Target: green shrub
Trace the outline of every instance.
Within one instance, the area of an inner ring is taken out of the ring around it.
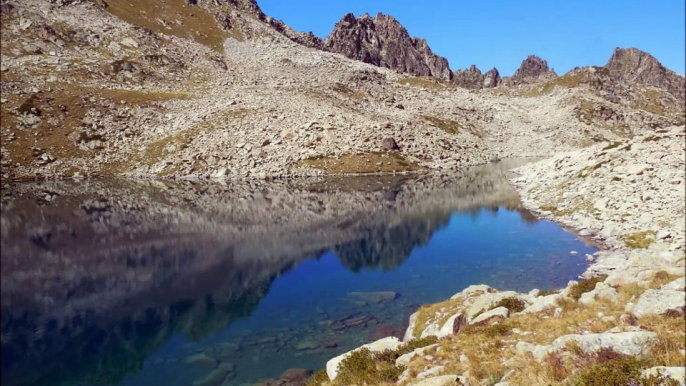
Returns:
[[[413,339],[399,346],[396,350],[399,356],[413,351],[416,349],[428,346],[434,344],[438,342],[438,338],[435,336],[428,336],[424,338]]]
[[[526,307],[525,302],[515,297],[509,297],[503,299],[489,309],[490,310],[500,307],[504,307],[508,309],[511,314],[523,311]]]
[[[623,236],[622,239],[627,247],[634,249],[646,249],[652,244],[655,239],[655,231],[645,231],[641,232],[637,232]]]
[[[325,383],[330,381],[327,374],[325,370],[321,370],[316,372],[309,378],[307,383],[306,386],[321,386]]]
[[[404,370],[404,366],[396,366],[394,362],[399,355],[394,351],[389,350],[379,353],[373,353],[369,350],[364,348],[354,352],[340,363],[339,368],[338,375],[333,383],[334,386],[365,385],[377,385],[384,382],[396,382]]]
[[[502,336],[506,336],[511,334],[511,328],[508,326],[503,324],[487,325],[483,325],[477,324],[475,325],[471,325],[464,327],[461,333],[468,334],[479,334],[487,336],[485,337],[493,338]]]
[[[662,375],[654,376],[647,378],[641,378],[642,369],[645,368],[645,362],[637,358],[624,357],[617,359],[611,359],[594,365],[589,369],[579,374],[573,386],[676,386],[680,385],[677,381],[663,377]]]
[[[385,382],[396,382],[405,369],[405,366],[396,366],[395,362],[397,358],[418,348],[425,347],[438,342],[437,337],[433,336],[411,340],[401,345],[395,350],[385,350],[381,352],[372,352],[366,348],[358,350],[354,352],[340,363],[339,368],[338,376],[332,384],[333,386],[366,385],[375,385]],[[329,380],[325,372],[316,372],[308,382],[307,386],[320,386]]]
[[[576,300],[579,300],[582,294],[589,292],[595,289],[596,284],[603,281],[607,278],[607,275],[600,275],[581,282],[572,286],[569,293],[572,298]]]

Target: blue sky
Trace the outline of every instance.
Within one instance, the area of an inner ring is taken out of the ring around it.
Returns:
[[[380,12],[392,15],[406,27],[411,35],[426,38],[434,52],[448,59],[453,70],[476,64],[483,72],[496,66],[504,76],[512,74],[528,54],[535,54],[545,59],[560,75],[577,66],[605,65],[615,47],[635,47],[651,53],[667,67],[684,75],[685,30],[684,25],[685,4],[684,0],[502,0],[463,1],[459,0],[351,0],[339,1],[303,0],[288,1],[280,0],[257,0],[265,13],[284,22],[299,31],[310,31],[322,38],[330,33],[334,25],[344,14],[351,12],[358,16],[367,12],[373,16]]]

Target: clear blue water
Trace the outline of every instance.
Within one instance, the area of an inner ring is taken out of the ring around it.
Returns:
[[[274,209],[258,220],[252,206],[264,205],[263,197],[245,200],[244,190],[264,193],[269,187],[251,186],[203,194],[223,209],[173,211],[184,206],[157,192],[157,187],[100,183],[79,191],[72,186],[44,185],[18,187],[4,198],[3,223],[16,225],[3,234],[3,270],[3,385],[193,385],[250,385],[265,379],[276,378],[288,368],[322,369],[329,358],[383,336],[403,333],[409,315],[421,304],[443,300],[470,285],[484,283],[497,288],[521,291],[560,288],[585,270],[585,255],[596,249],[549,221],[537,221],[519,206],[516,193],[507,186],[503,166],[493,169],[483,168],[437,183],[434,179],[352,183],[328,188],[286,185],[275,188],[268,196],[272,206],[284,189],[296,203],[311,203],[315,191],[319,215],[335,207],[330,200],[352,200],[363,207],[333,214],[337,221],[291,222]],[[241,242],[242,235],[215,228],[228,222],[249,233],[258,225],[267,229],[267,234]],[[204,378],[216,371],[218,363],[233,365],[216,379]],[[40,285],[51,288],[49,302],[32,291]],[[109,210],[89,202],[104,191]],[[89,223],[80,225],[77,208],[87,209]],[[104,224],[99,237],[83,239],[73,235],[89,235]],[[56,243],[56,237],[68,233],[75,241]],[[58,196],[38,205],[46,191]],[[383,291],[384,301],[369,299]],[[133,211],[131,202],[147,203]],[[303,207],[288,203],[294,214]],[[47,267],[36,272],[35,263]],[[128,228],[126,237],[117,233]],[[427,194],[435,184],[435,195]]]

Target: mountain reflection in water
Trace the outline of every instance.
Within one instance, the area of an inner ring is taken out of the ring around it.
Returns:
[[[520,205],[518,195],[507,182],[507,170],[526,161],[514,160],[469,169],[457,174],[314,179],[271,182],[228,182],[109,180],[47,182],[12,185],[2,193],[2,382],[6,385],[69,385],[149,384],[153,379],[142,369],[160,349],[174,351],[176,337],[182,337],[184,350],[194,353],[193,342],[204,342],[202,350],[223,361],[227,357],[238,367],[221,379],[229,384],[258,381],[241,372],[244,367],[266,368],[268,355],[247,347],[251,341],[272,344],[283,362],[258,377],[273,377],[303,356],[303,362],[314,366],[359,342],[341,336],[334,350],[326,352],[312,344],[303,351],[290,340],[318,334],[315,327],[283,329],[276,339],[254,328],[236,332],[242,343],[218,342],[232,324],[252,316],[277,279],[307,261],[336,257],[342,266],[353,272],[397,270],[417,248],[428,244],[438,229],[445,228],[455,213],[470,213],[475,220],[484,209],[495,213],[501,208],[516,212],[530,226],[537,220]],[[402,312],[412,305],[395,306],[368,305],[365,326],[391,320],[402,325]],[[358,314],[342,307],[329,310],[323,305],[317,309],[322,321],[308,315],[314,326]],[[193,369],[169,379],[179,379],[180,384],[202,377],[203,371]],[[462,289],[457,287],[439,289],[445,297]],[[266,331],[288,323],[277,318]],[[184,367],[170,359],[163,363],[160,358],[156,363]],[[158,374],[155,382],[172,382]]]

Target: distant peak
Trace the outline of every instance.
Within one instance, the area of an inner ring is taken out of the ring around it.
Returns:
[[[548,65],[547,61],[535,55],[530,54],[522,62],[519,68],[512,77],[511,79],[515,84],[528,83],[534,81],[556,77],[557,75]]]
[[[366,12],[357,19],[351,14],[347,14],[337,24],[332,32],[323,42],[324,49],[342,54],[348,57],[378,66],[390,68],[401,72],[419,76],[432,76],[446,80],[452,78],[447,59],[433,54],[425,39],[412,38],[406,29],[394,17],[379,12],[374,19]]]

